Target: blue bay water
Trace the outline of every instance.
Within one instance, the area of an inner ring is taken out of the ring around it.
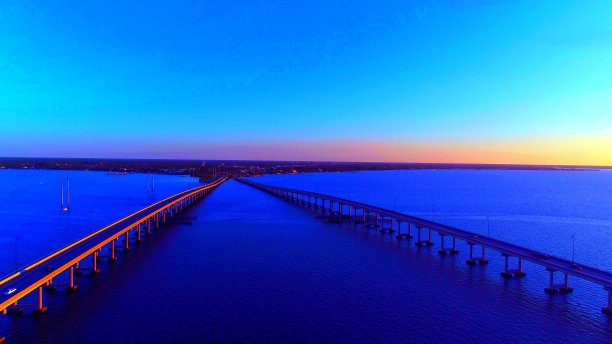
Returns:
[[[2,254],[0,262],[0,277],[16,271],[16,267],[22,268],[26,265],[138,209],[183,190],[197,185],[197,179],[182,176],[135,174],[113,175],[103,172],[68,171],[53,170],[0,170],[0,236],[0,250]],[[63,201],[67,202],[67,183],[70,179],[71,210],[67,212],[61,211],[61,189],[64,182],[65,197]]]
[[[606,299],[602,287],[571,279],[575,292],[551,297],[543,293],[547,274],[539,267],[526,264],[527,278],[504,280],[498,275],[503,261],[493,253],[487,267],[468,268],[465,263],[465,246],[457,257],[439,257],[434,249],[418,249],[412,244],[349,224],[325,224],[312,212],[231,180],[187,212],[196,219],[193,225],[171,225],[157,232],[113,265],[101,264],[103,272],[94,278],[78,277],[79,290],[70,297],[60,293],[46,296],[49,312],[42,317],[0,318],[0,329],[9,341],[74,343],[95,342],[326,342],[446,342],[469,343],[513,342],[606,343],[612,338],[612,320],[599,312]],[[567,257],[569,232],[576,235],[576,260],[610,270],[610,215],[610,172],[491,171],[390,171],[386,172],[333,173],[259,177],[258,181],[334,194],[379,205],[473,230],[486,234],[486,218],[489,214],[490,235]],[[98,177],[106,192],[100,191],[101,207],[111,207],[116,202],[125,208],[115,211],[117,216],[148,204],[145,175],[126,182],[117,189],[109,186],[118,179],[103,174]],[[44,224],[17,231],[31,231],[34,238],[44,236],[54,248],[74,238],[51,233]],[[27,214],[46,218],[56,231],[72,221],[60,214],[49,218],[40,211]],[[185,178],[168,177],[168,192],[188,187]],[[2,250],[2,262],[11,271],[12,243],[9,239]],[[82,216],[81,224],[87,224],[88,216]],[[43,175],[56,172],[34,171]],[[14,203],[15,209],[28,208]],[[100,215],[100,225],[107,221]],[[29,201],[25,195],[19,202]],[[75,198],[78,183],[74,182]]]

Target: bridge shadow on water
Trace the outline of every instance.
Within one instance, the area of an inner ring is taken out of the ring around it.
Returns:
[[[458,242],[459,256],[439,257],[436,247],[418,249],[412,241],[401,240],[352,224],[325,224],[314,212],[230,180],[183,214],[197,218],[192,225],[170,225],[155,233],[113,264],[101,263],[102,272],[94,277],[78,276],[78,290],[69,297],[60,292],[46,296],[49,310],[44,316],[2,319],[2,326],[10,335],[6,339],[21,342],[85,343],[90,342],[308,342],[447,342],[468,343],[515,342],[606,342],[612,333],[612,323],[604,316],[592,311],[602,301],[589,299],[590,284],[577,282],[573,295],[551,297],[542,293],[547,276],[539,269],[526,265],[527,278],[505,280],[499,276],[502,260],[494,258],[488,266],[469,268],[465,263],[466,246]]]

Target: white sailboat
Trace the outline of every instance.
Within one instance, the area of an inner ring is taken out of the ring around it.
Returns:
[[[68,176],[67,181],[67,202],[65,205],[64,200],[64,183],[62,180],[61,187],[61,210],[64,211],[68,211],[70,208],[70,180]]]

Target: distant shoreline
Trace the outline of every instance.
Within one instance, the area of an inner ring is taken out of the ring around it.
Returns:
[[[381,171],[386,170],[457,170],[461,169],[478,170],[535,170],[558,171],[594,171],[612,169],[610,166],[539,165],[497,164],[463,164],[441,163],[411,163],[365,162],[287,161],[208,160],[115,159],[85,158],[0,158],[0,169],[60,170],[103,171],[113,173],[150,173],[172,175],[187,175],[198,177],[202,180],[209,180],[220,175],[235,177],[271,174],[287,174],[323,172]]]

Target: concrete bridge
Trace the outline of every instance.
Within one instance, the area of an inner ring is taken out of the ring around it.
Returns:
[[[549,272],[548,286],[543,290],[547,293],[552,294],[573,292],[569,282],[569,275],[601,285],[608,293],[607,306],[602,308],[603,313],[612,316],[612,273],[577,263],[507,242],[487,237],[483,237],[478,234],[420,218],[362,203],[323,194],[301,190],[266,185],[245,179],[236,179],[241,182],[295,203],[326,213],[326,221],[339,223],[346,221],[363,224],[365,228],[376,228],[383,233],[394,233],[397,240],[414,239],[417,247],[433,247],[432,232],[439,236],[439,255],[452,255],[459,254],[455,244],[458,239],[466,242],[470,246],[466,263],[471,266],[488,264],[487,250],[500,252],[504,260],[504,270],[499,273],[504,278],[521,278],[525,276],[522,268],[523,260],[542,266]],[[555,277],[559,273],[562,277],[561,283],[555,283]],[[514,268],[509,267],[514,261]]]
[[[47,309],[43,302],[43,291],[53,291],[60,287],[69,292],[75,291],[77,287],[74,276],[78,274],[87,273],[93,276],[99,272],[98,263],[105,258],[108,262],[116,261],[117,241],[122,240],[121,250],[127,251],[131,249],[131,242],[140,242],[143,234],[150,234],[154,228],[159,228],[161,223],[167,222],[172,217],[205,196],[226,180],[226,178],[220,178],[209,184],[184,191],[164,199],[131,214],[49,255],[0,281],[0,288],[4,292],[0,297],[0,313],[5,314],[22,314],[25,308],[32,308],[35,314],[44,313]],[[18,301],[31,293],[37,293],[37,301],[35,305],[21,305]],[[54,279],[65,271],[69,271],[67,283],[55,283]],[[91,264],[86,268],[79,267],[79,263],[87,259],[91,259]],[[100,253],[105,246],[109,248],[108,255],[103,257]],[[0,344],[5,341],[4,337],[0,337]],[[8,295],[4,295],[8,291],[13,291]]]

